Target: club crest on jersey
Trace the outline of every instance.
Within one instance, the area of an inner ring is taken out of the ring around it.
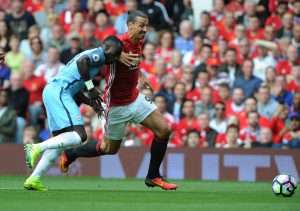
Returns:
[[[98,54],[93,54],[92,57],[95,62],[99,61],[100,57]]]

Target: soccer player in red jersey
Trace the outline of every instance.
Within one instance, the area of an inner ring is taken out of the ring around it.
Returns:
[[[119,39],[123,41],[124,46],[122,55],[119,61],[107,67],[106,72],[106,80],[107,84],[104,91],[104,97],[107,107],[104,112],[106,120],[104,128],[104,139],[97,142],[91,141],[78,147],[66,151],[62,156],[60,162],[60,167],[63,172],[67,172],[69,164],[79,157],[94,157],[109,154],[116,154],[119,150],[127,122],[132,121],[141,124],[152,131],[155,135],[151,145],[151,156],[149,168],[145,183],[149,187],[159,187],[166,190],[176,189],[179,186],[168,182],[159,174],[159,168],[163,160],[167,147],[171,130],[167,123],[153,102],[144,95],[140,93],[137,87],[138,81],[146,88],[152,89],[147,79],[143,77],[139,69],[140,58],[142,55],[143,40],[148,29],[149,20],[146,14],[138,10],[128,11],[128,16],[127,20],[128,30],[126,34],[119,36]]]

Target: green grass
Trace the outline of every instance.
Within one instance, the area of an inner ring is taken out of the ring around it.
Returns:
[[[98,211],[125,210],[132,211],[136,210],[140,211],[149,210],[153,211],[182,210],[186,211],[197,210],[206,210],[210,211],[215,210],[273,210],[300,210],[300,193],[296,193],[293,197],[289,198],[276,197],[271,191],[271,184],[263,182],[226,182],[194,181],[187,180],[183,181],[176,181],[180,186],[177,191],[164,191],[157,188],[149,189],[145,186],[142,180],[132,179],[121,180],[117,179],[101,179],[93,177],[45,177],[42,183],[51,190],[45,192],[27,191],[23,189],[23,183],[27,177],[23,176],[0,176],[0,211],[14,210],[31,211],[37,210],[42,211],[77,210]]]

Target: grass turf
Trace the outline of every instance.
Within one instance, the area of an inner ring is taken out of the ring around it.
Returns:
[[[6,211],[9,210],[35,211],[33,210],[45,211],[74,210],[105,211],[117,210],[120,211],[125,210],[132,211],[137,210],[141,211],[148,210],[154,211],[181,210],[187,211],[196,210],[272,210],[300,210],[300,193],[296,192],[294,196],[290,198],[277,197],[271,192],[271,183],[259,182],[229,182],[193,181],[189,180],[181,181],[176,181],[180,186],[177,191],[164,191],[157,188],[149,189],[144,185],[142,180],[132,179],[103,179],[92,177],[47,177],[43,179],[43,184],[51,189],[46,192],[28,191],[23,189],[23,184],[26,178],[25,176],[0,176],[0,210]]]

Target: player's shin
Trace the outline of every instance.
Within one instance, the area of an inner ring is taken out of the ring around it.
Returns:
[[[62,133],[41,143],[40,144],[36,144],[37,147],[40,147],[41,151],[43,151],[49,149],[53,149],[69,147],[79,145],[77,144],[81,144],[82,141],[80,136],[79,136],[77,132],[73,131],[69,132]]]
[[[76,147],[70,149],[66,151],[66,153],[67,159],[69,164],[76,160],[77,158],[82,157],[97,157],[102,155],[101,151],[100,150],[100,143],[103,141],[94,141],[93,140],[86,142],[86,143]]]
[[[159,169],[162,162],[164,158],[167,149],[168,139],[170,138],[160,139],[156,137],[152,141],[150,153],[151,151],[151,157],[148,172],[147,177],[151,179],[155,178],[160,176]]]

